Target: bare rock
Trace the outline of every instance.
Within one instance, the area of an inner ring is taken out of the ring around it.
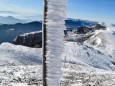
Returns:
[[[13,44],[26,46],[30,47],[41,48],[42,46],[42,32],[40,31],[36,31],[34,32],[33,32],[21,34],[17,36],[16,37],[13,41]]]

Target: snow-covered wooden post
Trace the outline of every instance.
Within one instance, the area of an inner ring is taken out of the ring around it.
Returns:
[[[66,8],[65,6],[66,4],[66,0],[44,0],[44,8],[43,25],[43,86],[60,86],[61,69],[62,63],[61,58],[61,54],[63,50],[63,30],[66,29],[65,25],[65,21],[64,21],[66,17],[65,13],[66,11],[65,12]]]

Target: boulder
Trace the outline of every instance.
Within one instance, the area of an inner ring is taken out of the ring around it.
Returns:
[[[17,45],[21,45],[29,47],[41,48],[42,46],[42,31],[36,31],[34,32],[33,32],[21,34],[17,36],[16,37],[13,41],[13,44]]]
[[[97,24],[92,27],[96,30],[100,30],[99,29],[105,30],[107,28],[105,26],[100,24]]]

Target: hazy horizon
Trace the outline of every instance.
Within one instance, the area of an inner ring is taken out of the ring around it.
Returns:
[[[4,16],[4,17],[8,16],[12,16],[19,19],[23,19],[34,20],[40,20],[42,16],[42,0],[0,0],[0,16]]]

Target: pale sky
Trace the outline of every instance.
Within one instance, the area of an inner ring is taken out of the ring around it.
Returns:
[[[0,16],[11,16],[22,19],[24,19],[37,20],[41,19],[42,15],[42,0],[0,0]]]

